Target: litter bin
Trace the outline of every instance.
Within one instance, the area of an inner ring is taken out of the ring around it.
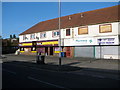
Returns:
[[[65,57],[65,52],[61,52],[61,57]]]
[[[37,56],[36,60],[37,64],[45,64],[45,61],[44,63],[45,59],[45,56],[43,55],[37,55]]]

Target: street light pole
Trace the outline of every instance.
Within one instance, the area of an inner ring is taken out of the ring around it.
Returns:
[[[58,10],[59,8],[58,12],[59,16],[59,66],[61,66],[61,32],[60,27],[61,29],[60,25],[61,27],[61,1],[59,0],[59,5]]]

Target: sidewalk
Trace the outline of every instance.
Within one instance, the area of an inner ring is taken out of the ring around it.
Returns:
[[[62,65],[66,65],[78,67],[85,68],[94,68],[99,69],[114,70],[119,70],[119,66],[120,60],[116,60],[104,59],[100,59],[86,58],[66,58],[64,57],[61,59]],[[49,64],[53,64],[58,65],[59,63],[59,58],[57,57],[51,57],[47,56],[46,58],[45,56],[45,63]]]
[[[103,59],[99,60],[101,59],[86,58],[80,58],[82,57],[77,58],[79,57],[75,58],[69,58],[63,57],[62,56],[61,61],[62,66],[67,66],[71,67],[69,66],[74,67],[81,68],[85,70],[95,70],[97,69],[99,71],[109,71],[118,72],[119,70],[119,66],[120,60],[115,60]],[[17,55],[17,56],[13,54],[8,54],[7,56],[6,54],[7,60],[7,61],[11,61],[9,60],[16,61],[22,61],[36,63],[36,56],[22,55]],[[57,65],[58,67],[59,63],[59,57],[47,56],[45,58],[45,64],[48,65],[54,65],[52,66]]]

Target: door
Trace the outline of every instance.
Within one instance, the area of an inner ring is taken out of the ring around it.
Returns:
[[[48,55],[48,47],[45,47],[45,55]]]
[[[53,47],[50,47],[50,55],[53,55]]]
[[[70,47],[66,47],[66,57],[71,57],[71,52]]]

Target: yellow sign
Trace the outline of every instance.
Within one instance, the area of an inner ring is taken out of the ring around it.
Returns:
[[[60,53],[62,51],[54,51],[54,53]]]
[[[22,43],[22,46],[32,46],[32,43]]]
[[[32,53],[36,53],[38,51],[31,51]]]
[[[40,42],[36,44],[39,45],[50,45],[53,44],[51,45],[58,44],[58,41],[54,41],[50,42],[51,41],[47,42]]]
[[[19,52],[23,52],[25,51],[21,51]]]

